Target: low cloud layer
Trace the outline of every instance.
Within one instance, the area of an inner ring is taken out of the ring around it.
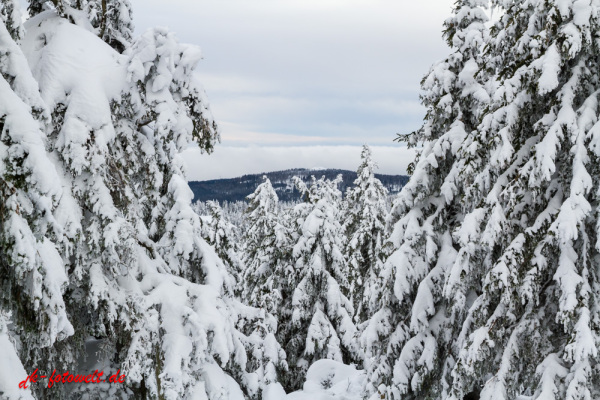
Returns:
[[[251,174],[296,168],[335,168],[351,170],[356,170],[360,162],[361,146],[278,146],[274,147],[258,146],[239,147],[235,146],[218,146],[212,155],[202,154],[199,149],[188,149],[183,154],[187,172],[187,178],[191,181],[230,178]],[[379,166],[378,172],[384,174],[406,174],[407,165],[414,160],[415,152],[400,145],[395,146],[371,146],[373,157]]]

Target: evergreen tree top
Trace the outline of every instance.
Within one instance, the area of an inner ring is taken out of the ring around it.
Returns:
[[[320,179],[316,179],[314,175],[312,176],[310,185],[306,185],[302,179],[298,177],[293,177],[293,181],[296,187],[301,193],[303,196],[305,201],[311,204],[314,204],[321,200],[325,200],[326,202],[337,203],[341,200],[342,194],[338,187],[339,183],[343,180],[341,174],[332,180],[327,180],[324,175]]]
[[[261,213],[273,213],[277,210],[279,198],[267,176],[263,176],[263,183],[259,184],[253,193],[247,196],[247,200],[249,203],[246,213],[250,214],[250,219],[259,208]]]

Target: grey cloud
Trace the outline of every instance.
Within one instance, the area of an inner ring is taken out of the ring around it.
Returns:
[[[187,180],[202,180],[237,177],[242,175],[295,168],[336,168],[352,170],[356,170],[360,162],[361,146],[345,146],[250,146],[246,147],[234,146],[218,146],[212,155],[201,154],[198,148],[186,150],[183,155],[187,171]],[[407,165],[414,160],[415,152],[403,146],[371,146],[374,160],[379,164],[378,172],[386,174],[406,174]]]
[[[171,0],[133,0],[135,19],[139,30],[156,25],[167,25],[176,32],[182,41],[197,44],[204,49],[205,59],[197,70],[205,85],[215,116],[222,126],[224,142],[233,144],[245,131],[252,131],[265,141],[286,135],[328,140],[334,143],[357,143],[367,138],[380,143],[390,143],[396,132],[408,132],[418,127],[425,111],[418,104],[419,82],[433,62],[448,53],[441,38],[442,22],[449,13],[452,0],[430,0],[423,2],[400,0]]]

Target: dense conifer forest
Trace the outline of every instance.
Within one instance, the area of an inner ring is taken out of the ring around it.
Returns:
[[[418,152],[400,191],[390,196],[391,181],[379,174],[369,146],[363,146],[356,174],[298,170],[231,182],[248,192],[244,202],[194,202],[181,153],[196,145],[208,156],[220,142],[220,131],[194,68],[202,58],[198,47],[181,43],[167,28],[155,28],[135,36],[130,0],[0,0],[0,399],[308,400],[319,399],[378,400],[587,400],[600,398],[600,74],[600,2],[593,0],[458,0],[443,29],[450,53],[431,67],[421,83],[425,119],[419,129],[396,138]],[[277,188],[283,182],[299,199],[280,198]]]
[[[293,177],[297,176],[307,183],[313,175],[319,177],[324,176],[329,180],[335,179],[338,175],[342,175],[342,180],[338,187],[344,194],[357,178],[356,172],[336,169],[320,169],[316,170],[304,169],[289,169],[289,170],[270,172],[266,173],[245,175],[238,178],[209,180],[205,181],[192,181],[188,183],[194,194],[194,200],[203,202],[211,200],[222,202],[241,202],[261,184],[263,175],[268,178],[277,194],[280,201],[288,202],[301,200],[301,195],[293,182]],[[409,179],[405,175],[389,175],[375,174],[376,178],[381,181],[391,195],[397,194]]]

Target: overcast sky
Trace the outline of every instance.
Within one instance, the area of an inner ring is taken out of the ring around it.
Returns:
[[[383,173],[403,173],[411,155],[393,140],[397,133],[407,133],[418,128],[425,112],[419,103],[419,82],[432,63],[447,56],[448,50],[441,37],[442,24],[451,12],[452,0],[147,0],[132,0],[135,22],[138,33],[152,26],[168,26],[184,42],[196,44],[203,49],[204,59],[198,67],[198,73],[205,87],[213,113],[221,128],[222,142],[212,156],[200,155],[198,151],[188,151],[186,155],[189,179],[208,179],[296,167],[335,167],[355,169],[358,164],[361,144],[366,143],[379,148],[374,152]]]

